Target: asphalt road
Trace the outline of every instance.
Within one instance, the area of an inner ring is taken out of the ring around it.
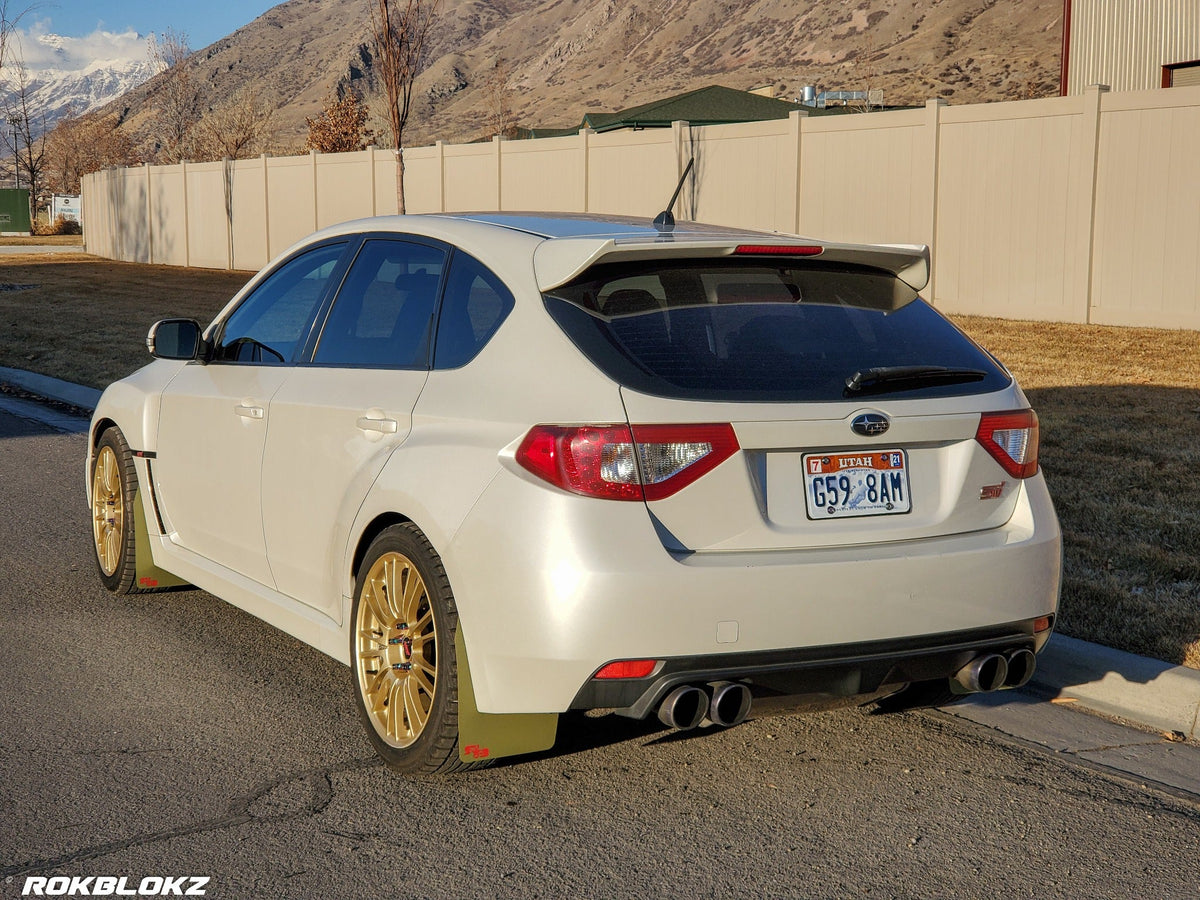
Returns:
[[[751,721],[735,729],[682,736],[616,717],[565,716],[554,752],[447,779],[405,780],[377,764],[351,710],[348,671],[327,658],[201,591],[113,598],[94,576],[83,487],[83,437],[55,433],[0,412],[0,662],[0,899],[20,896],[26,876],[184,876],[209,877],[206,896],[226,898],[505,897],[1195,897],[1200,880],[1200,801],[1112,773],[939,712],[874,717],[858,709]]]

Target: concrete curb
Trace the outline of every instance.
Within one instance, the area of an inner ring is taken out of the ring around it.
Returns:
[[[1037,671],[1030,685],[1034,692],[1054,699],[1073,700],[1072,705],[1165,732],[1180,732],[1190,740],[1200,740],[1200,671],[1055,634],[1040,656]],[[0,382],[7,382],[31,393],[90,410],[95,409],[101,391],[45,376],[0,366]]]
[[[1031,685],[1035,692],[1057,699],[1073,699],[1079,707],[1166,732],[1180,732],[1192,741],[1200,737],[1200,671],[1133,654],[1061,635],[1055,634],[1039,657],[1039,664]]]
[[[49,399],[70,404],[88,410],[94,410],[98,402],[102,391],[38,374],[0,366],[0,382],[8,383],[28,392]]]

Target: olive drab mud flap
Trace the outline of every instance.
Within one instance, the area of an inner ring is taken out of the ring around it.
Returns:
[[[558,717],[557,713],[539,714],[489,714],[479,712],[476,705],[463,634],[461,620],[455,637],[458,678],[458,707],[459,757],[464,763],[536,752],[550,749],[555,743]]]
[[[133,503],[135,526],[135,563],[136,587],[140,589],[152,589],[185,586],[189,583],[154,565],[150,545],[145,511],[139,490],[134,492]]]

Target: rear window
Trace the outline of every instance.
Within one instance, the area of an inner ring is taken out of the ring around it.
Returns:
[[[736,260],[719,262],[607,264],[591,268],[578,280],[549,292],[544,299],[549,313],[576,345],[596,366],[621,384],[644,393],[673,398],[726,401],[838,402],[857,397],[945,397],[992,392],[1010,384],[1009,376],[986,353],[890,273],[871,268],[811,262]],[[952,377],[879,378],[872,384],[869,371],[935,370],[948,369]],[[856,391],[846,387],[856,374],[870,386]]]

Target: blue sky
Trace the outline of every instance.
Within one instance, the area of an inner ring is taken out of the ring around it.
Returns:
[[[84,68],[89,61],[144,55],[147,36],[152,32],[161,33],[169,29],[186,33],[191,48],[200,49],[245,25],[283,0],[125,0],[9,0],[10,13],[31,6],[19,23],[22,53],[29,68],[36,69],[51,64],[49,52],[39,37],[48,34],[57,34],[69,39],[64,45],[71,67]]]

